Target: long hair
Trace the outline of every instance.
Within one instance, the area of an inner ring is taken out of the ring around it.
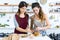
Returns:
[[[36,3],[32,3],[32,9],[35,7],[41,8],[39,10],[38,16],[40,20],[41,18],[41,23],[44,19],[44,15],[42,14],[44,14],[41,7],[37,1]]]
[[[22,1],[21,1],[18,6],[18,9],[17,14],[20,15],[20,8],[25,7],[23,6],[27,7],[28,5],[26,2]],[[27,12],[23,13],[26,14],[26,13]]]

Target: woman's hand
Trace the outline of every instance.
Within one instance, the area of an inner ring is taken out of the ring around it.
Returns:
[[[26,29],[27,32],[33,32],[29,29]]]
[[[37,31],[42,30],[44,30],[42,28],[38,27],[36,29]]]
[[[35,29],[39,31],[40,30],[45,30],[49,28],[46,27],[38,27]]]
[[[47,27],[43,27],[43,30],[47,30],[48,28]]]

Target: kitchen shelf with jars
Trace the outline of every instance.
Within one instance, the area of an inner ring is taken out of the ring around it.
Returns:
[[[16,13],[18,9],[18,4],[8,4],[8,3],[0,4],[0,13]],[[27,8],[27,10],[28,12],[27,13],[33,13],[30,11],[30,8],[29,9]],[[29,8],[31,6],[31,4],[28,5]],[[30,12],[29,11],[30,11]]]
[[[50,17],[49,18],[51,22],[54,27],[52,28],[60,28],[60,3],[58,2],[50,2],[49,5],[49,13]]]

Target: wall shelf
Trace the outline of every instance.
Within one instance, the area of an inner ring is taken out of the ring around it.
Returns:
[[[15,12],[0,12],[1,13],[17,13]],[[29,13],[34,13],[32,12],[26,12]]]
[[[3,4],[0,4],[0,13],[16,13],[18,9],[18,4],[5,4],[7,5]],[[28,12],[27,13],[34,13],[30,11],[30,12],[27,10]],[[30,7],[32,5],[30,4],[27,6]]]
[[[0,4],[0,6],[19,6],[16,4],[10,4],[6,5],[4,4]],[[28,6],[31,6],[31,4],[28,4]]]

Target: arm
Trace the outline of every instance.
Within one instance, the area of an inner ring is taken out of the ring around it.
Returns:
[[[26,30],[28,30],[28,32],[31,32],[30,27],[30,16],[28,19],[28,24]]]
[[[44,14],[44,15],[46,22],[46,27],[37,27],[36,30],[45,30],[50,28],[50,23],[46,14]]]
[[[16,31],[17,30],[21,32],[27,32],[27,30],[25,29],[19,28],[21,27],[16,27]]]
[[[50,23],[46,14],[45,13],[45,18],[47,26],[46,24],[46,27],[47,29],[50,28]]]

